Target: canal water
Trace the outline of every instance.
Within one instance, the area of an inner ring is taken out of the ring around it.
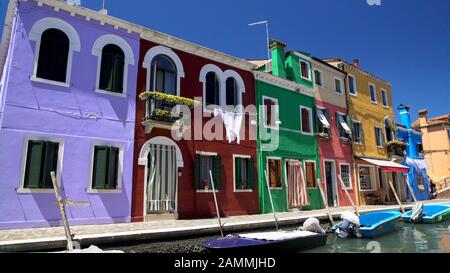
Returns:
[[[403,223],[400,229],[394,232],[373,240],[365,239],[348,239],[346,240],[338,238],[334,234],[330,234],[326,246],[306,251],[308,253],[450,253],[450,222],[448,221],[443,223],[431,225],[422,224],[418,225]],[[119,249],[129,253],[207,253],[207,250],[202,247],[201,243],[205,240],[216,238],[218,236],[210,236],[201,238],[194,238],[161,242],[155,241],[130,245],[123,245],[109,246],[108,249]],[[286,231],[290,228],[282,228]]]

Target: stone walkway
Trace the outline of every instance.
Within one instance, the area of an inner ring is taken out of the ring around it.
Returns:
[[[192,236],[199,236],[215,234],[219,234],[219,231],[216,219],[201,219],[197,220],[167,220],[132,223],[98,225],[76,226],[71,227],[71,232],[75,235],[75,239],[84,246],[92,244],[103,245],[101,244],[117,243],[141,240],[160,240]],[[49,228],[41,228],[14,230],[4,230],[0,231],[0,251],[35,251],[40,250],[64,248],[66,243],[65,235],[63,227],[53,227]],[[237,216],[222,219],[222,223],[226,232],[232,232],[262,228],[266,228],[274,226],[273,214]],[[328,220],[327,210],[317,210],[313,211],[302,211],[283,213],[277,213],[278,220],[280,225],[299,225],[309,217],[315,217],[321,220]],[[394,209],[399,209],[399,206],[365,206],[358,209],[362,213]],[[332,216],[337,219],[343,211],[353,210],[350,206],[341,208],[331,208]],[[426,203],[450,203],[450,200],[437,200],[429,201]],[[406,209],[412,208],[414,204],[403,204]]]

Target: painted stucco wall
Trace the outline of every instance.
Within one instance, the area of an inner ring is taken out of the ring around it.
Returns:
[[[321,86],[314,84],[315,93],[315,97],[317,101],[322,101],[322,102],[331,104],[345,110],[342,112],[347,113],[347,104],[345,92],[345,84],[346,76],[344,72],[340,72],[333,68],[328,65],[326,65],[312,59],[312,64],[313,70],[317,69],[322,72],[322,77],[323,85]],[[342,85],[342,93],[336,92],[335,87],[335,78],[341,79]],[[314,71],[313,73],[313,79],[314,77]]]
[[[135,61],[139,58],[139,36],[122,29],[115,30],[110,24],[102,25],[94,19],[88,21],[83,17],[77,15],[73,16],[63,11],[56,11],[49,6],[38,7],[35,1],[20,2],[18,17],[18,22],[13,43],[13,51],[10,51],[12,63],[6,69],[10,74],[3,93],[5,105],[0,132],[0,206],[0,228],[38,227],[60,225],[60,214],[55,202],[54,193],[19,193],[27,138],[36,138],[62,141],[63,156],[59,159],[62,165],[61,188],[62,197],[74,201],[89,201],[89,206],[67,207],[67,214],[72,224],[94,224],[130,221],[132,184],[134,128],[135,118],[135,96],[137,72],[137,64],[128,66],[128,92],[125,97],[113,96],[95,92],[98,57],[91,54],[95,40],[105,34],[114,34],[123,38],[132,48]],[[35,42],[29,39],[30,30],[35,22],[48,16],[61,19],[73,26],[79,35],[81,43],[80,53],[74,51],[70,87],[63,87],[31,81],[30,78],[33,73],[35,50]],[[91,179],[92,148],[94,143],[123,146],[123,156],[122,189],[116,193],[105,193],[93,194],[87,192]]]
[[[317,178],[320,178],[320,167],[318,161],[318,147],[316,135],[305,135],[301,133],[300,110],[300,106],[305,106],[314,110],[314,97],[308,96],[261,81],[256,80],[257,105],[263,105],[263,96],[278,99],[279,111],[279,118],[281,122],[279,129],[279,147],[273,151],[264,151],[261,145],[265,143],[258,135],[258,169],[260,208],[262,213],[272,212],[269,198],[267,186],[264,173],[267,169],[267,157],[282,158],[282,175],[283,181],[282,188],[278,189],[272,189],[271,191],[276,211],[281,212],[288,210],[286,192],[286,172],[285,168],[286,160],[293,159],[302,161],[307,160],[316,162],[316,172]],[[316,188],[309,191],[313,201],[312,206],[321,207],[322,203],[320,198],[318,198]],[[258,111],[258,118],[262,118],[262,113]],[[313,110],[313,125],[315,115]],[[268,129],[272,131],[277,129]]]

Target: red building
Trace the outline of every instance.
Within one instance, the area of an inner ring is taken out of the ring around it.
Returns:
[[[353,164],[352,147],[353,137],[358,137],[352,134],[351,127],[349,124],[346,98],[345,93],[346,72],[345,72],[326,63],[317,58],[313,58],[313,67],[316,98],[317,117],[319,144],[319,154],[323,187],[328,205],[332,207],[335,206],[347,206],[351,205],[350,201],[345,193],[344,188],[338,177],[341,176],[350,197],[356,204],[356,179],[352,176],[354,167]]]
[[[254,65],[243,60],[196,45],[156,32],[146,31],[141,42],[137,90],[139,94],[145,91],[156,91],[171,95],[167,97],[150,94],[137,99],[136,114],[136,134],[134,167],[132,221],[142,221],[155,215],[167,214],[176,219],[203,218],[215,216],[216,212],[209,171],[212,173],[221,214],[227,216],[259,213],[258,196],[256,180],[256,121],[256,114],[245,113],[242,123],[240,144],[237,140],[228,141],[222,116],[218,115],[215,120],[219,122],[217,126],[211,126],[214,109],[225,109],[225,105],[255,105],[254,78],[252,72]],[[192,125],[182,124],[178,118],[162,117],[172,105],[181,102],[173,98],[181,98],[196,99],[201,102],[191,113]],[[210,130],[220,136],[213,139],[202,133]],[[175,131],[184,132],[184,138],[180,140],[174,135]],[[196,121],[193,116],[210,115]]]

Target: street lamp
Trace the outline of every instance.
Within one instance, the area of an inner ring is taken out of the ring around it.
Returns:
[[[270,56],[269,41],[269,34],[268,21],[261,21],[259,22],[251,23],[247,26],[254,26],[256,25],[265,24],[266,28],[266,34],[267,44],[268,56],[268,60],[270,60]]]

